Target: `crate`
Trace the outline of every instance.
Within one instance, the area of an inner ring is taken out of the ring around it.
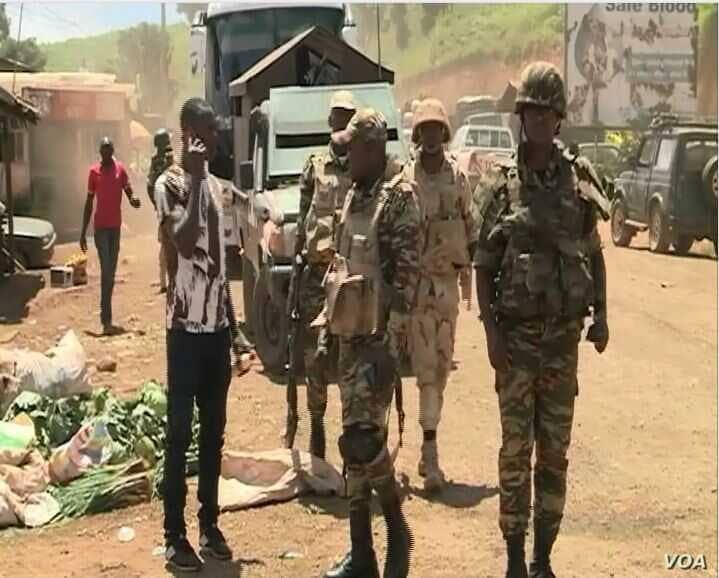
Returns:
[[[52,288],[67,288],[73,286],[73,268],[64,266],[55,266],[50,269],[50,283]]]

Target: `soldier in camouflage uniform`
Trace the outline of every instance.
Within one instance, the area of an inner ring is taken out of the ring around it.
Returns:
[[[421,265],[416,307],[412,314],[409,335],[409,347],[413,372],[416,376],[419,389],[419,421],[423,431],[423,441],[418,469],[424,480],[425,490],[431,492],[439,490],[444,482],[444,474],[439,466],[436,433],[441,417],[444,390],[452,367],[455,332],[459,301],[458,276],[470,263],[469,241],[472,237],[471,194],[467,177],[452,157],[444,151],[443,144],[450,141],[450,126],[444,106],[437,99],[426,99],[417,106],[413,120],[412,139],[418,150],[417,159],[406,165],[405,176],[414,188],[420,204],[422,216]]]
[[[322,282],[332,255],[332,238],[336,217],[344,202],[344,197],[351,184],[346,150],[342,150],[332,142],[325,153],[310,155],[300,178],[300,213],[295,253],[301,253],[306,264],[302,272],[300,283],[300,314],[301,340],[304,352],[305,371],[307,382],[307,406],[311,417],[310,454],[325,459],[325,442],[324,419],[327,403],[327,381],[325,363],[326,349],[317,357],[317,330],[309,326],[321,311],[324,301]],[[346,127],[356,109],[351,92],[338,90],[332,97],[328,122],[333,133]]]
[[[325,281],[326,306],[315,324],[325,323],[331,333],[339,337],[340,353],[340,386],[343,430],[338,443],[347,473],[347,485],[350,502],[350,527],[351,549],[339,565],[326,573],[326,578],[378,578],[379,573],[372,541],[370,502],[372,489],[377,492],[387,526],[387,555],[384,571],[384,578],[405,578],[408,573],[412,537],[403,514],[391,457],[387,445],[387,426],[397,362],[389,351],[387,326],[394,317],[407,319],[414,302],[418,278],[420,225],[419,209],[411,185],[405,182],[401,172],[387,181],[386,122],[382,114],[372,109],[363,109],[356,113],[345,131],[332,137],[336,144],[348,146],[353,186],[347,194],[335,235],[336,252]]]
[[[508,561],[507,578],[527,578],[524,544],[528,524],[532,491],[532,451],[536,451],[534,470],[534,553],[528,574],[534,578],[554,578],[549,557],[560,527],[565,501],[568,462],[566,457],[571,435],[575,397],[578,392],[577,372],[578,346],[585,317],[592,313],[593,322],[586,337],[601,354],[609,340],[606,300],[606,273],[596,219],[607,219],[609,205],[596,174],[587,159],[573,156],[554,140],[566,111],[563,81],[555,66],[537,61],[524,70],[515,108],[521,120],[523,139],[514,158],[498,163],[483,176],[473,196],[473,208],[478,240],[475,258],[478,303],[485,328],[490,362],[495,370],[502,429],[502,445],[499,455],[500,511],[499,524],[507,545]]]
[[[152,158],[149,172],[147,180],[147,192],[153,207],[156,206],[154,191],[155,184],[160,175],[173,164],[173,151],[170,142],[170,136],[166,129],[159,129],[154,136],[154,144],[156,151]],[[167,263],[162,238],[162,234],[160,228],[158,228],[158,242],[160,245],[158,258],[159,264],[160,286],[160,292],[163,293],[167,291]]]

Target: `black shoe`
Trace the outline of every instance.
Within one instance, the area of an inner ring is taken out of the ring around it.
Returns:
[[[199,541],[201,554],[212,557],[217,560],[224,561],[233,559],[233,554],[219,528],[215,525],[205,529],[201,533]]]
[[[527,569],[525,558],[525,534],[521,533],[513,536],[506,537],[507,553],[507,568],[505,578],[528,578]]]
[[[185,536],[179,538],[173,539],[167,542],[165,556],[168,566],[182,572],[197,572],[201,570],[203,562],[197,555]]]
[[[368,502],[350,510],[350,527],[351,551],[347,553],[339,564],[324,574],[324,578],[379,578],[379,571],[373,545],[371,526],[371,515]]]

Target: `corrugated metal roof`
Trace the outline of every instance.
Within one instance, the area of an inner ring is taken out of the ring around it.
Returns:
[[[239,96],[245,94],[247,83],[264,72],[283,57],[312,36],[320,37],[322,41],[335,46],[340,47],[348,52],[354,53],[368,63],[373,63],[370,59],[340,38],[328,32],[324,28],[315,26],[295,36],[256,63],[236,79],[229,83],[229,91],[231,96]],[[393,72],[382,66],[382,77],[393,77]]]

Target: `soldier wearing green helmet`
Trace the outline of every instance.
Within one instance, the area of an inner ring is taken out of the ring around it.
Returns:
[[[495,371],[502,430],[502,446],[499,453],[500,527],[507,544],[507,578],[554,578],[549,556],[559,531],[565,503],[568,461],[566,457],[571,435],[575,398],[578,392],[577,373],[578,347],[585,318],[592,315],[593,322],[586,336],[600,354],[608,345],[606,272],[597,225],[598,218],[608,219],[609,204],[594,170],[586,159],[569,153],[556,139],[566,111],[564,85],[558,69],[550,63],[536,62],[524,69],[514,109],[521,119],[521,141],[513,158],[496,162],[482,177],[473,195],[476,248],[474,258],[480,318],[484,324],[490,362]],[[534,530],[533,559],[527,572],[524,547],[534,482]],[[532,468],[532,452],[537,456]]]

